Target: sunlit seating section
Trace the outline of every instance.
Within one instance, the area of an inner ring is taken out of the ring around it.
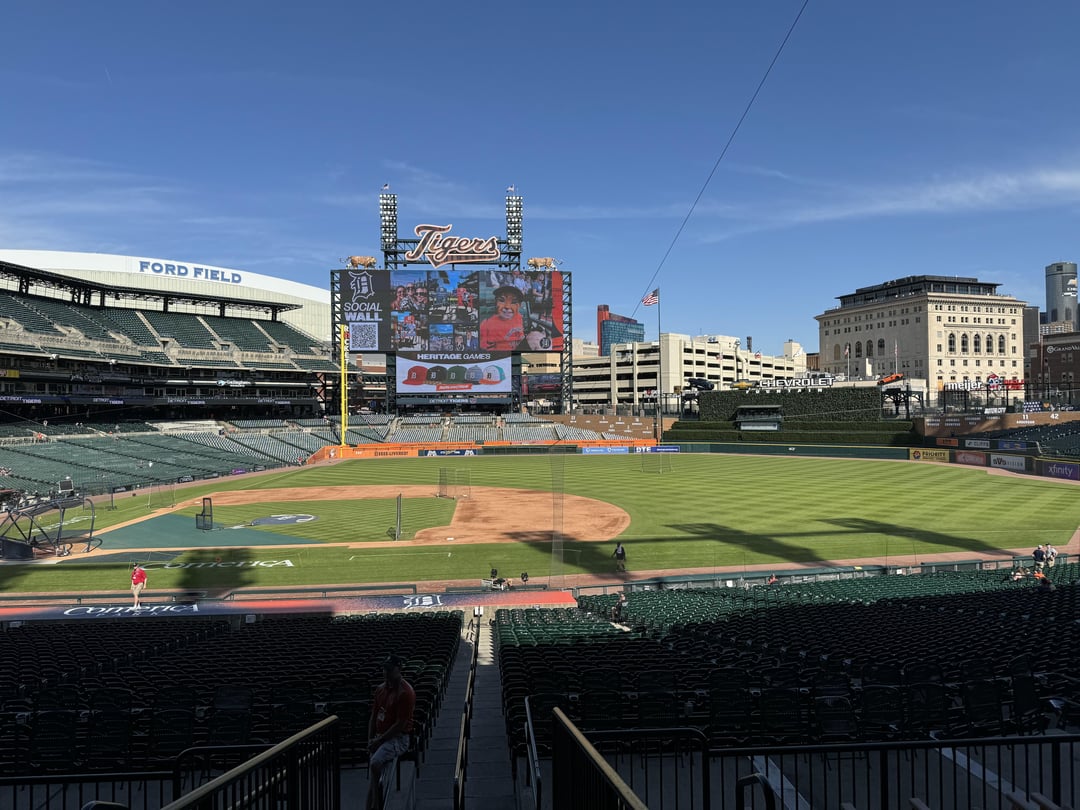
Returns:
[[[567,426],[556,423],[554,429],[558,439],[562,441],[589,441],[601,439],[601,434],[591,430],[579,428],[572,426]]]
[[[202,320],[220,339],[233,343],[240,351],[261,352],[273,351],[268,338],[251,319],[203,315]]]
[[[326,352],[327,338],[319,339],[305,334],[290,324],[280,321],[268,321],[258,320],[257,325],[276,342],[286,346],[299,354],[322,354]]]
[[[505,440],[517,443],[549,442],[557,440],[556,432],[550,424],[534,425],[507,424],[502,430],[503,436]]]
[[[44,335],[59,337],[64,334],[49,319],[33,309],[26,303],[29,299],[4,291],[0,291],[0,318],[8,318],[22,326],[26,331]]]
[[[351,425],[346,434],[346,443],[355,445],[362,444],[382,443],[386,441],[387,428],[378,426],[353,427]]]
[[[488,442],[501,440],[500,432],[497,428],[475,425],[457,425],[449,428],[447,440],[451,442]]]
[[[443,440],[443,427],[400,427],[396,432],[393,438],[394,442],[409,443],[439,442]]]
[[[137,310],[117,307],[112,307],[101,311],[101,317],[110,321],[114,329],[126,335],[138,346],[153,347],[159,347],[159,340],[149,328]]]
[[[215,342],[213,336],[206,328],[196,315],[188,313],[169,313],[154,311],[143,311],[144,316],[156,332],[163,337],[170,338],[176,341],[179,346],[186,348],[215,350],[220,349],[220,345]]]

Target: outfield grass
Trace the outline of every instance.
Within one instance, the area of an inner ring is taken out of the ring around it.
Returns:
[[[674,456],[671,473],[645,473],[637,456],[552,456],[363,460],[236,480],[222,479],[176,492],[179,501],[227,489],[270,489],[278,487],[437,483],[439,469],[468,470],[471,486],[514,487],[562,491],[613,503],[629,513],[632,522],[623,535],[630,571],[740,567],[744,565],[897,556],[915,554],[995,552],[1049,542],[1063,547],[1080,523],[1080,500],[1076,486],[1042,479],[989,475],[984,469],[887,461],[699,455]],[[515,578],[524,569],[535,579],[558,573],[611,573],[613,543],[566,542],[562,566],[553,565],[549,543],[482,544],[358,549],[325,548],[209,549],[183,554],[178,561],[290,560],[291,567],[153,570],[151,588],[295,585],[482,578],[492,566]],[[368,522],[382,534],[393,522],[393,501],[367,501],[358,520],[357,502],[311,501],[215,508],[215,521],[224,523],[235,512],[239,523],[280,510],[319,515],[319,521],[285,527],[277,531],[324,541],[358,540]],[[125,587],[124,565],[80,562],[76,551],[74,562],[51,566],[4,566],[0,572],[6,590],[89,591]],[[433,498],[406,500],[404,525],[409,534],[429,525],[446,525],[453,502]],[[116,509],[98,508],[98,528],[147,514],[145,495],[115,501]]]

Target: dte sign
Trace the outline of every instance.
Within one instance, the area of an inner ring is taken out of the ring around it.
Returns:
[[[182,264],[166,263],[154,261],[142,260],[139,263],[140,273],[149,273],[166,276],[185,277],[201,280],[229,284],[241,284],[242,276],[239,272],[226,271],[213,268],[205,268],[198,266],[189,267]]]

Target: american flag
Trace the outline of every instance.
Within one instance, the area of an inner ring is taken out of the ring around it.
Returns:
[[[652,306],[658,304],[659,300],[659,287],[643,297],[641,303],[645,306]]]
[[[844,353],[846,359],[849,355],[849,347],[845,344]]]

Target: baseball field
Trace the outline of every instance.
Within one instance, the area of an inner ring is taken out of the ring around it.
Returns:
[[[1028,552],[1038,543],[1054,543],[1061,551],[1079,551],[1080,495],[1076,485],[971,468],[917,462],[679,454],[663,465],[641,456],[580,456],[452,457],[348,461],[177,487],[164,507],[144,493],[127,493],[96,505],[96,533],[102,544],[87,554],[80,546],[54,564],[10,564],[0,567],[4,592],[86,592],[124,589],[132,560],[168,563],[171,567],[154,566],[150,589],[205,587],[268,587],[402,582],[437,588],[450,583],[475,583],[493,568],[512,578],[527,570],[533,583],[587,576],[618,582],[611,556],[617,538],[626,546],[630,578],[651,572],[734,571],[750,566],[826,565],[860,560],[883,563],[901,558],[922,560],[941,553],[1001,557]],[[212,498],[214,530],[198,531],[194,519],[205,497]]]

